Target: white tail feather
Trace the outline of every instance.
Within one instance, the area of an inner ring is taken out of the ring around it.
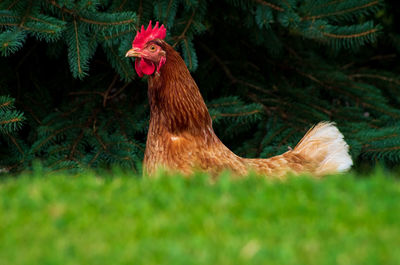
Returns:
[[[293,152],[299,153],[309,161],[317,163],[317,166],[314,174],[321,175],[346,171],[351,167],[353,163],[348,151],[349,148],[342,135],[333,123],[327,122],[322,122],[310,129],[293,150]]]

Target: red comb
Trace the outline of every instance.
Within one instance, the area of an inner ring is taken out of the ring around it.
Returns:
[[[143,25],[142,25],[141,29],[137,34],[132,44],[132,47],[137,48],[143,48],[144,45],[149,41],[158,38],[163,40],[166,36],[166,28],[162,24],[160,28],[159,26],[159,22],[156,22],[156,23],[153,29],[152,27],[152,21],[150,20],[149,24],[146,30],[145,30]]]

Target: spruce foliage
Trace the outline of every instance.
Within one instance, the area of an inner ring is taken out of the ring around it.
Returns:
[[[8,96],[0,96],[0,133],[4,135],[7,134],[11,134],[20,129],[21,126],[24,119],[23,113],[15,109],[14,105],[15,99],[12,98]]]
[[[281,153],[294,146],[308,128],[319,121],[328,120],[335,121],[350,145],[353,158],[359,161],[382,161],[393,165],[400,161],[400,82],[396,60],[400,53],[400,34],[396,26],[397,2],[376,0],[305,0],[266,0],[227,0],[223,1],[175,0],[141,1],[112,0],[2,0],[0,4],[0,47],[2,75],[0,79],[0,170],[19,170],[30,167],[34,159],[40,159],[49,170],[109,167],[115,165],[136,170],[143,156],[149,113],[146,95],[146,82],[137,77],[131,59],[124,57],[139,27],[150,20],[159,21],[167,27],[167,41],[179,51],[197,82],[207,102],[217,133],[227,145],[240,155],[250,157],[267,157]]]

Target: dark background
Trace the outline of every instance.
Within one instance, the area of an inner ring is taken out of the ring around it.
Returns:
[[[98,6],[87,11],[77,8],[74,16],[63,10],[62,1],[56,1],[61,8],[55,8],[49,0],[37,11],[33,10],[32,17],[37,13],[64,19],[67,26],[71,25],[74,17],[85,16],[95,20],[94,14],[128,11],[137,13],[137,24],[147,24],[149,19],[164,21],[169,31],[166,41],[175,45],[188,63],[187,54],[196,55],[197,61],[190,69],[210,110],[216,132],[223,142],[239,155],[249,157],[267,157],[285,152],[289,146],[293,147],[310,126],[322,120],[335,121],[350,145],[352,155],[358,169],[378,162],[390,167],[396,166],[400,158],[400,113],[399,66],[398,61],[400,49],[399,20],[399,3],[395,1],[383,1],[368,12],[354,14],[344,18],[334,16],[321,21],[340,28],[371,21],[379,30],[375,38],[352,43],[343,42],[339,48],[327,37],[310,37],[304,24],[285,26],[279,17],[287,13],[305,16],[307,10],[302,7],[313,1],[288,1],[293,4],[290,10],[278,1],[267,2],[285,10],[271,9],[273,20],[268,27],[260,28],[256,18],[258,6],[265,6],[265,1],[206,1],[191,5],[176,2],[176,13],[157,13],[155,4],[169,1],[142,2],[137,0],[122,6],[124,1],[100,1]],[[8,171],[17,171],[31,167],[32,161],[39,160],[50,170],[91,168],[107,168],[115,165],[139,171],[145,143],[148,118],[147,83],[145,79],[139,79],[133,71],[133,62],[123,58],[123,47],[129,47],[135,35],[135,29],[116,40],[111,46],[121,49],[116,57],[122,58],[132,71],[124,76],[115,67],[109,51],[100,40],[87,62],[88,68],[85,76],[74,76],[71,64],[68,35],[64,34],[56,41],[40,40],[30,33],[17,52],[2,57],[0,65],[2,71],[0,93],[14,98],[16,110],[23,112],[25,119],[19,129],[0,137],[2,167]],[[179,38],[191,19],[194,21],[187,32],[190,52],[184,50],[185,41]],[[3,23],[3,31],[18,29]],[[85,36],[92,36],[97,32],[89,28]],[[82,1],[71,1],[67,8],[73,7]],[[357,5],[357,1],[342,1],[353,5]],[[18,14],[18,4],[12,8]],[[1,5],[6,11],[7,1]],[[194,28],[201,24],[201,30]],[[139,10],[138,2],[143,4]]]

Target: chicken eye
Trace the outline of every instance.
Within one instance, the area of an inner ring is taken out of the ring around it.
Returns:
[[[149,48],[149,50],[153,52],[156,51],[156,46],[155,45],[151,45]]]

